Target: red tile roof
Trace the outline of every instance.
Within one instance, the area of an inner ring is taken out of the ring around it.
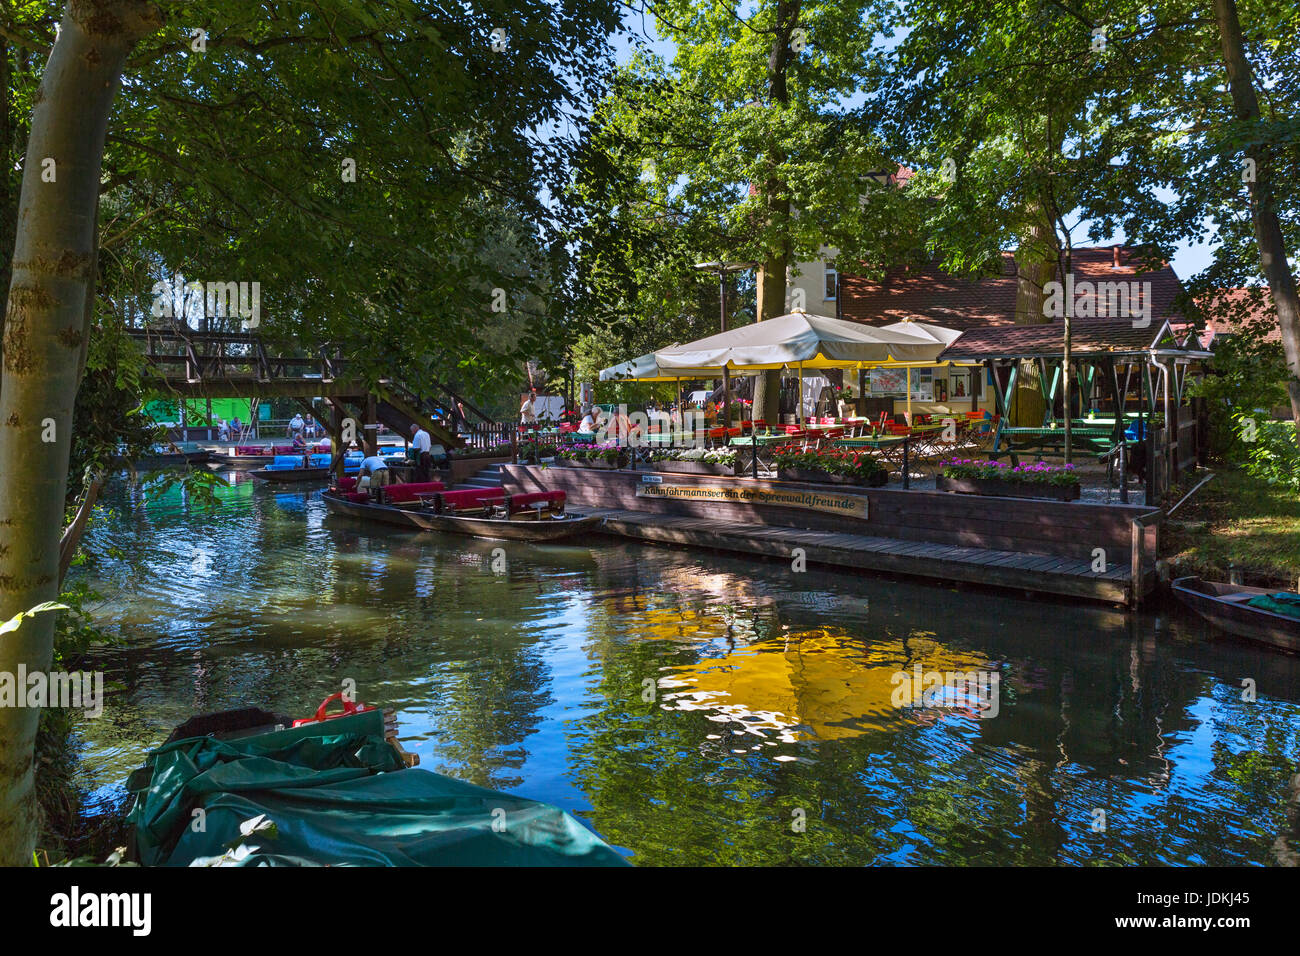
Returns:
[[[972,281],[959,278],[942,271],[932,264],[920,267],[891,269],[880,282],[840,272],[840,318],[872,324],[886,324],[910,318],[958,329],[1014,324],[1017,278],[1017,266],[1013,255],[1004,253],[1001,274]],[[1141,272],[1128,251],[1119,249],[1119,268],[1114,266],[1116,246],[1075,248],[1071,267],[1075,283],[1129,281],[1150,282],[1152,324],[1181,318],[1173,309],[1173,301],[1182,291],[1181,283],[1168,263],[1157,271]],[[1113,314],[1093,317],[1078,316],[1079,322],[1113,320]]]
[[[1265,340],[1271,342],[1280,342],[1280,326],[1276,308],[1273,303],[1269,289],[1265,287],[1249,287],[1223,290],[1201,298],[1197,304],[1204,314],[1206,322],[1200,337],[1202,347],[1209,347],[1217,337],[1241,331],[1244,327],[1262,324],[1266,327]]]
[[[941,361],[1020,357],[1056,357],[1062,355],[1064,343],[1063,323],[1055,322],[1050,324],[987,326],[967,330],[938,357]],[[1177,348],[1179,338],[1166,331],[1164,322],[1153,320],[1148,326],[1136,327],[1131,320],[1084,321],[1073,327],[1071,342],[1072,355],[1080,359],[1093,355],[1133,355],[1146,352],[1158,344],[1161,348]]]

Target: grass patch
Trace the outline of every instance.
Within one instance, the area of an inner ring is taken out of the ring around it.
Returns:
[[[1177,560],[1178,572],[1225,580],[1230,566],[1242,570],[1249,585],[1295,587],[1300,571],[1300,500],[1292,490],[1266,482],[1236,469],[1217,473],[1215,478],[1174,514],[1174,523],[1206,522],[1206,529],[1201,531],[1167,527],[1165,541],[1171,557]]]

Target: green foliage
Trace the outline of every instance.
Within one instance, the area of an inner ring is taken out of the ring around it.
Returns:
[[[800,445],[779,446],[772,454],[772,461],[778,469],[802,469],[818,471],[866,482],[878,479],[887,472],[882,463],[869,454],[845,449],[805,449]]]
[[[1262,419],[1256,411],[1239,408],[1232,413],[1237,440],[1236,447],[1240,452],[1245,471],[1253,477],[1300,494],[1300,449],[1297,445],[1297,430],[1294,422]]]
[[[734,468],[738,457],[736,449],[726,448],[689,448],[687,449],[663,449],[654,451],[651,456],[652,462],[669,461],[696,462],[704,464],[716,464]]]
[[[1013,465],[992,460],[951,459],[943,463],[942,477],[960,480],[990,480],[1029,484],[1044,484],[1054,486],[1073,486],[1081,482],[1071,463],[1059,466],[1042,462],[1024,463]]]

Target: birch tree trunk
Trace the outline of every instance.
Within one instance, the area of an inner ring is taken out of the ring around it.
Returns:
[[[0,472],[5,478],[0,500],[0,621],[56,598],[73,410],[94,290],[95,228],[106,126],[126,56],[142,36],[161,27],[160,14],[148,0],[70,0],[37,92],[22,179],[12,270],[3,334],[3,375],[0,379]],[[30,862],[39,824],[33,787],[33,746],[39,711],[24,707],[0,707],[0,865],[24,865]],[[0,671],[16,674],[20,664],[30,672],[48,670],[52,657],[54,619],[50,614],[37,614],[0,639]]]
[[[1295,278],[1290,269],[1272,190],[1271,164],[1265,155],[1255,159],[1254,181],[1248,181],[1253,222],[1262,266],[1278,316],[1285,359],[1290,375],[1287,385],[1298,442],[1300,442],[1300,305]],[[1213,0],[1235,116],[1239,121],[1256,124],[1261,117],[1257,94],[1254,88],[1250,64],[1246,56],[1235,0]]]
[[[786,184],[773,174],[762,186],[765,208],[769,223],[779,223],[784,232],[778,249],[770,249],[760,266],[757,282],[757,321],[764,321],[786,313],[787,281],[791,246],[789,238],[790,203]],[[785,109],[789,102],[787,78],[791,37],[798,22],[801,0],[780,0],[777,5],[774,28],[768,63],[768,93],[770,104],[777,109]],[[751,415],[772,425],[779,423],[780,370],[760,372],[756,380]],[[771,169],[776,170],[786,157],[775,144],[768,155]]]

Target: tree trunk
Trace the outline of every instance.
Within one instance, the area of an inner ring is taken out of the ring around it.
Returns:
[[[763,183],[762,190],[769,228],[775,223],[780,227],[781,238],[775,249],[769,248],[760,266],[757,291],[757,317],[760,322],[786,313],[787,277],[791,254],[789,234],[790,204],[787,185],[773,174]],[[779,0],[776,9],[776,22],[767,68],[769,101],[775,108],[784,109],[789,101],[787,78],[791,38],[798,22],[802,0]],[[752,417],[774,424],[779,422],[780,370],[771,370],[760,373],[755,386]],[[768,153],[769,169],[777,170],[786,157],[775,143]]]
[[[1253,223],[1264,272],[1278,316],[1286,364],[1291,374],[1286,384],[1300,443],[1300,309],[1295,278],[1290,270],[1272,189],[1272,164],[1267,154],[1255,158],[1255,179],[1248,184],[1251,199]],[[1213,0],[1235,117],[1244,124],[1257,124],[1261,118],[1257,95],[1253,85],[1251,67],[1246,55],[1235,0]]]
[[[162,26],[157,8],[141,0],[70,0],[38,90],[24,167],[14,255],[4,331],[3,376],[0,380],[0,474],[6,476],[0,514],[0,620],[10,618],[59,595],[59,563],[73,412],[89,298],[94,295],[95,227],[105,132],[124,61],[139,38]],[[38,827],[33,787],[33,744],[39,713],[35,708],[0,708],[0,865],[30,864]],[[21,664],[30,672],[48,670],[52,658],[54,618],[40,613],[0,640],[0,671],[15,673]]]
[[[1057,255],[1053,245],[1054,231],[1036,222],[1029,237],[1021,245],[1016,254],[1017,276],[1017,289],[1014,321],[1016,325],[1047,324],[1051,319],[1043,313],[1044,285],[1054,280],[1057,269]],[[1033,359],[1020,362],[1015,392],[1008,396],[1011,425],[1035,427],[1041,425],[1045,410],[1039,367]]]

